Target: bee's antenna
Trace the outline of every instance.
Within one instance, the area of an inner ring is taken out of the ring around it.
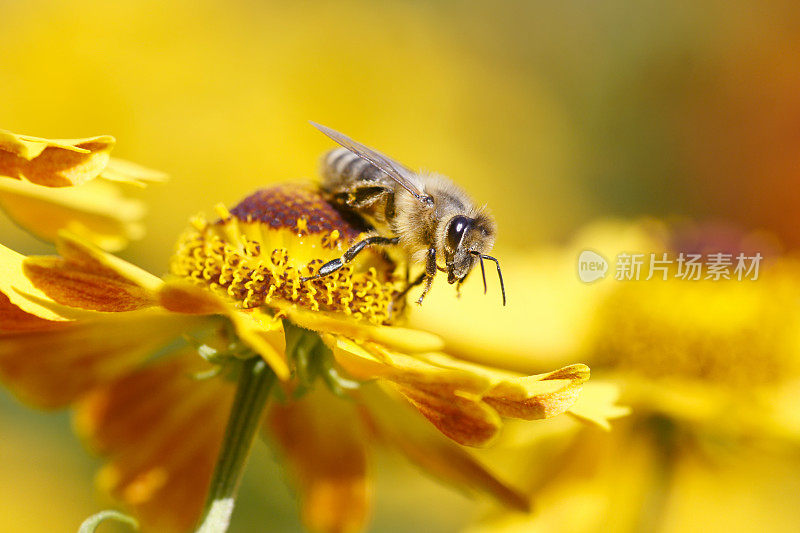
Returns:
[[[485,270],[484,266],[483,257],[479,254],[477,254],[478,257],[480,262],[482,277],[484,288],[484,294],[486,295],[488,291],[485,274]]]
[[[473,251],[472,254],[477,256],[480,261],[485,293],[486,295],[487,289],[484,266],[483,260],[486,259],[496,263],[498,275],[500,283],[502,296],[503,300],[503,305],[506,306],[506,296],[505,292],[503,279],[498,259],[494,257],[482,254]]]

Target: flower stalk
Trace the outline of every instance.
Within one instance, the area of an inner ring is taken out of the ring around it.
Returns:
[[[227,531],[233,510],[236,495],[250,451],[264,411],[275,376],[270,368],[260,356],[254,356],[242,362],[239,375],[236,393],[231,409],[221,449],[213,475],[206,504],[197,533],[222,533]]]

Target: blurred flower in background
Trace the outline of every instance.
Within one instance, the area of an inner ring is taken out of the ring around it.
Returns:
[[[493,210],[500,230],[495,253],[502,260],[509,296],[508,313],[480,294],[480,306],[464,303],[481,284],[472,277],[460,302],[447,287],[436,286],[421,310],[427,325],[447,324],[448,349],[478,361],[500,357],[520,370],[539,372],[589,352],[587,345],[596,333],[609,279],[586,287],[574,277],[574,259],[552,249],[598,217],[651,215],[670,220],[674,215],[718,223],[741,232],[766,231],[791,250],[800,244],[800,232],[792,214],[798,203],[796,128],[800,87],[800,8],[791,1],[611,2],[368,2],[353,0],[337,3],[123,1],[114,3],[37,1],[0,3],[0,27],[5,37],[0,65],[1,126],[54,138],[112,132],[121,140],[113,154],[169,172],[172,182],[125,194],[146,201],[148,238],[128,247],[124,257],[152,271],[163,272],[187,214],[234,202],[268,181],[315,177],[319,155],[330,144],[305,121],[322,121],[415,167],[426,166],[449,175]],[[755,468],[744,474],[724,469],[681,468],[672,502],[680,502],[687,516],[704,517],[722,529],[759,505],[772,509],[764,530],[798,522],[784,496],[794,494],[791,456],[778,467],[764,453],[737,455]],[[376,530],[454,530],[471,518],[468,501],[395,468],[378,480]],[[262,531],[266,523],[284,531],[295,527],[292,496],[281,488],[282,474],[262,449],[259,464],[272,476],[247,478],[237,531]],[[632,419],[607,436],[597,435],[609,448],[586,443],[589,448],[629,457],[625,442],[645,456],[662,448],[651,441],[664,427]],[[757,316],[701,311],[689,316],[705,318],[688,338],[717,339]],[[0,221],[2,243],[27,255],[51,251],[8,221]],[[687,326],[652,317],[675,349],[645,351],[660,359],[674,357]],[[695,301],[703,298],[687,286],[654,288],[666,314],[674,297]],[[639,230],[623,224],[603,233],[613,254]],[[590,500],[546,506],[543,496],[537,509],[562,517]],[[532,464],[537,438],[518,436],[530,446],[505,461]],[[436,512],[409,516],[414,499],[437,502]],[[648,297],[649,284],[614,297],[621,303]],[[39,426],[16,423],[23,415],[16,409],[14,422],[3,422],[3,434]],[[721,300],[740,298],[717,283],[707,291]],[[605,328],[623,327],[627,322],[609,311]],[[470,337],[476,331],[492,336],[489,348]],[[626,359],[604,359],[613,375]],[[542,271],[572,276],[556,285]],[[772,296],[746,296],[769,307]],[[12,522],[21,508],[11,507],[5,517]],[[57,443],[73,442],[65,430]],[[35,532],[35,517],[22,522]],[[766,320],[787,325],[785,316]],[[599,238],[587,244],[602,250]]]
[[[82,236],[106,249],[117,250],[126,246],[130,239],[141,238],[144,230],[140,222],[145,212],[141,202],[123,198],[113,182],[143,186],[146,181],[162,181],[165,175],[122,160],[110,158],[109,154],[116,140],[111,136],[66,140],[48,140],[0,130],[0,205],[14,221],[40,238],[52,242],[61,228]]]
[[[595,387],[613,383],[621,388],[620,403],[631,407],[631,416],[614,423],[611,433],[566,426],[558,436],[553,431],[511,432],[496,450],[488,452],[516,483],[532,491],[540,512],[530,516],[491,513],[467,531],[750,531],[758,524],[769,524],[769,531],[792,531],[799,515],[789,496],[796,486],[800,388],[800,313],[800,263],[795,257],[770,254],[757,280],[680,280],[673,265],[666,279],[630,280],[605,279],[575,288],[580,251],[590,248],[611,259],[622,250],[671,254],[676,245],[689,252],[765,249],[770,243],[746,234],[731,244],[730,236],[708,228],[676,229],[651,220],[632,225],[608,221],[587,226],[568,247],[546,250],[527,258],[509,258],[514,273],[524,265],[527,276],[514,276],[516,295],[536,299],[541,316],[512,303],[502,325],[479,325],[475,318],[487,304],[476,286],[456,310],[442,296],[415,316],[421,325],[450,336],[463,357],[504,363],[529,372],[544,360],[554,365],[566,354],[592,364]],[[515,335],[509,344],[486,350],[490,338]],[[770,498],[754,497],[750,485],[769,492]],[[454,323],[466,323],[468,327],[456,331]],[[794,471],[794,475],[776,473],[782,469]],[[436,307],[449,306],[447,315]]]

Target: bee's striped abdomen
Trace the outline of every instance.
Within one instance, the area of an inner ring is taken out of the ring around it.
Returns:
[[[364,159],[344,148],[337,148],[327,153],[323,158],[323,176],[325,181],[328,186],[337,185],[346,185],[363,181],[383,181],[385,177],[384,173]]]

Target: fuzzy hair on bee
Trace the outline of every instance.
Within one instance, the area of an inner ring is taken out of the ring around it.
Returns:
[[[414,172],[394,160],[331,129],[312,122],[314,126],[340,145],[323,156],[321,189],[330,203],[360,216],[374,228],[376,233],[353,245],[342,257],[323,264],[315,275],[304,279],[308,280],[329,275],[343,266],[368,246],[398,246],[406,252],[410,263],[424,265],[424,271],[405,288],[400,297],[404,297],[408,290],[424,282],[425,286],[417,301],[420,305],[431,287],[437,271],[447,272],[449,284],[461,285],[476,264],[480,265],[486,293],[484,259],[496,263],[504,306],[506,302],[505,292],[499,260],[487,254],[493,247],[497,231],[495,222],[485,206],[478,207],[463,189],[445,176],[429,172]]]

